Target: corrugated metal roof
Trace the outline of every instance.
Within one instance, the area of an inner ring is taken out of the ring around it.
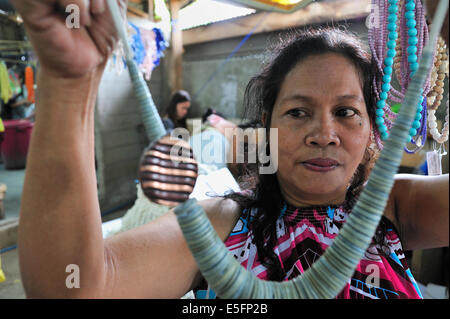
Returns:
[[[261,10],[270,11],[282,12],[287,13],[295,11],[304,7],[317,0],[230,0],[238,4],[241,4],[248,7]]]
[[[184,30],[206,25],[217,22],[227,20],[252,14],[256,12],[256,10],[235,4],[222,1],[210,0],[198,0],[180,10],[179,15],[179,20],[178,22],[182,30]]]

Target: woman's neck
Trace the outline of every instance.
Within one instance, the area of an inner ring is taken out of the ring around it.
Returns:
[[[333,205],[337,206],[341,205],[345,202],[346,196],[346,192],[337,194],[333,196],[326,194],[315,195],[307,196],[295,196],[285,191],[281,187],[281,193],[283,196],[285,201],[289,204],[296,207],[324,206]]]

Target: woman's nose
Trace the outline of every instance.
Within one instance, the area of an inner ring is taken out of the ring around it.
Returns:
[[[336,123],[332,118],[328,117],[324,117],[312,122],[305,140],[306,145],[313,146],[325,147],[330,145],[337,146],[341,143],[337,133],[336,128]]]

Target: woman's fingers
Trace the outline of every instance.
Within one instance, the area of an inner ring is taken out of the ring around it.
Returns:
[[[106,0],[11,0],[22,17],[30,39],[40,59],[41,65],[46,68],[49,73],[59,76],[68,77],[78,77],[93,70],[98,66],[102,66],[111,53],[117,40],[117,34]],[[127,0],[113,0],[118,2],[122,14],[126,14]],[[68,26],[68,22],[73,23]]]
[[[103,8],[98,8],[94,9],[99,12],[92,17],[94,23],[92,27],[87,28],[90,35],[97,47],[100,53],[104,58],[110,55],[114,48],[115,44],[117,40],[117,31],[111,17],[109,13],[109,9],[106,5],[106,0],[100,0],[96,1],[103,2]],[[94,2],[90,5],[93,6]],[[91,11],[93,10],[91,6]]]
[[[87,28],[89,33],[99,52],[102,57],[102,63],[110,55],[113,50],[115,42],[115,30],[111,30],[111,28],[107,26],[103,25],[97,25],[96,23],[95,27]]]
[[[95,15],[101,14],[105,12],[106,6],[105,0],[91,0],[91,5],[90,10],[91,8],[91,13]]]

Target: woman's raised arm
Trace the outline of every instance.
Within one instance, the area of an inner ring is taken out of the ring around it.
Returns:
[[[393,193],[396,217],[403,244],[405,250],[412,250],[444,247],[449,245],[449,174],[437,176],[427,176],[404,174],[397,174]]]
[[[85,1],[16,0],[12,3],[23,18],[27,33],[39,58],[40,66],[37,83],[36,120],[30,144],[20,213],[18,246],[21,272],[25,290],[28,297],[69,297],[95,295],[106,281],[104,248],[101,229],[101,217],[98,203],[94,159],[94,109],[97,90],[110,49],[114,45],[115,33],[104,7],[99,7],[104,1],[91,1],[95,6],[87,7]],[[70,3],[80,10],[80,28],[69,28],[63,15]],[[80,289],[67,289],[66,282],[68,265],[77,265],[80,271]]]
[[[102,237],[101,218],[98,200],[95,169],[94,138],[94,108],[98,88],[104,68],[116,38],[115,30],[104,0],[91,0],[88,8],[83,0],[14,0],[13,5],[22,16],[28,35],[39,58],[40,64],[36,105],[36,121],[29,149],[19,224],[19,259],[23,284],[28,297],[49,298],[81,297],[88,298],[122,297],[126,298],[153,297],[180,297],[188,290],[197,272],[196,264],[187,247],[174,215],[170,213],[154,223],[143,226],[104,241]],[[78,6],[81,19],[79,28],[68,28],[65,22],[65,9],[69,4]],[[214,226],[224,239],[232,227],[232,220],[227,220],[224,224],[220,212]],[[79,270],[79,288],[67,286],[68,277],[75,274],[73,266]],[[210,211],[218,211],[207,202],[205,208]],[[119,1],[123,10],[127,1]]]

